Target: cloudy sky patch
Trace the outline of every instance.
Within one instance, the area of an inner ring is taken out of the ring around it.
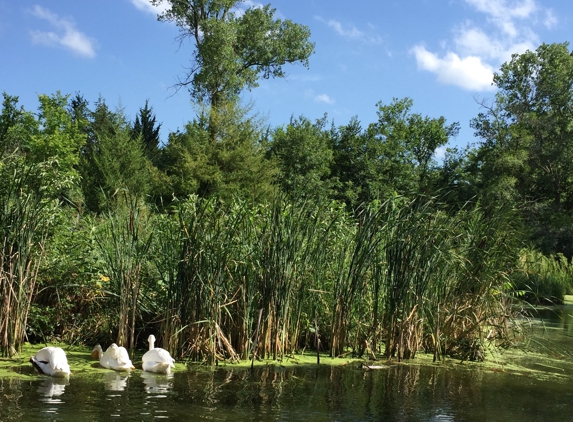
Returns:
[[[430,52],[422,42],[411,49],[420,70],[433,72],[440,83],[457,86],[469,91],[486,91],[492,89],[493,72],[504,62],[510,60],[512,54],[533,50],[540,44],[535,28],[540,23],[547,27],[555,25],[557,21],[551,9],[541,7],[536,0],[463,0],[476,12],[483,14],[485,18],[480,25],[471,20],[465,20],[452,29],[453,38],[446,42],[442,52]]]
[[[73,20],[69,18],[63,18],[47,9],[36,4],[30,11],[33,16],[41,20],[48,22],[52,30],[51,31],[31,30],[30,33],[33,44],[42,45],[52,47],[60,47],[69,50],[78,55],[89,58],[95,57],[95,40],[77,29]]]

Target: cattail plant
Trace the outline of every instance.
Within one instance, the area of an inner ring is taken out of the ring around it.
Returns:
[[[260,307],[264,310],[263,349],[268,356],[283,358],[286,352],[292,353],[296,347],[298,334],[301,330],[300,325],[304,304],[308,304],[307,298],[316,281],[324,274],[326,253],[329,233],[336,219],[329,222],[326,217],[333,217],[333,213],[328,213],[328,208],[319,204],[312,204],[306,201],[291,202],[278,197],[269,207],[262,224],[259,255],[260,269],[259,283]]]
[[[448,262],[446,258],[450,247],[449,240],[451,235],[448,216],[435,207],[434,199],[418,198],[412,201],[404,201],[399,205],[393,204],[387,208],[387,219],[384,231],[384,248],[386,269],[384,273],[386,295],[384,316],[386,336],[386,344],[385,353],[387,357],[395,357],[399,360],[413,358],[419,348],[426,333],[432,331],[432,323],[424,320],[428,313],[434,306],[432,299],[436,298],[430,289],[447,274]]]
[[[105,271],[110,280],[111,291],[116,299],[118,315],[118,331],[116,343],[128,347],[132,352],[135,345],[135,328],[139,309],[138,305],[140,296],[142,268],[147,259],[152,237],[149,220],[149,215],[146,209],[126,191],[120,191],[116,207],[105,215],[96,235],[97,251],[102,260]]]
[[[442,348],[448,355],[458,355],[464,358],[482,360],[484,356],[484,345],[486,340],[494,340],[507,337],[509,328],[509,319],[512,314],[512,305],[510,276],[517,262],[517,232],[519,221],[513,209],[501,206],[487,210],[478,205],[456,215],[458,232],[455,243],[455,249],[460,258],[455,262],[456,266],[451,269],[456,274],[447,291],[442,309],[441,324],[444,344]]]
[[[356,303],[363,303],[363,296],[370,279],[369,274],[376,256],[376,251],[381,238],[379,234],[380,228],[379,209],[375,207],[366,207],[359,215],[351,238],[347,238],[340,249],[340,254],[337,258],[338,268],[334,284],[333,299],[334,300],[331,331],[331,356],[338,356],[342,354],[347,344],[347,335],[351,327],[353,311],[361,313],[360,307],[356,308]]]
[[[11,356],[20,350],[25,337],[28,315],[36,290],[37,276],[50,226],[59,205],[53,198],[52,188],[58,183],[53,170],[57,168],[57,163],[47,162],[34,164],[25,162],[24,157],[12,156],[4,156],[0,162],[0,347],[3,356]]]

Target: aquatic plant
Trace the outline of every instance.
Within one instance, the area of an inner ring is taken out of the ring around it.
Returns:
[[[36,164],[26,162],[20,155],[5,155],[0,160],[0,348],[3,356],[12,356],[20,349],[25,337],[29,311],[36,293],[38,271],[43,257],[45,244],[59,204],[53,197],[54,190],[61,186],[65,179],[58,180],[52,176],[57,165],[54,161]]]

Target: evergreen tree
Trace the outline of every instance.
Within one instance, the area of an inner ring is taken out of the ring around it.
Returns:
[[[140,198],[148,194],[150,190],[150,165],[144,154],[141,136],[133,137],[133,131],[122,110],[111,111],[101,97],[95,104],[95,109],[89,112],[89,123],[86,128],[88,138],[81,156],[80,170],[82,177],[82,184],[86,205],[91,211],[100,212],[109,205],[109,200],[120,190],[127,190],[130,195]]]
[[[145,155],[152,163],[157,163],[160,146],[160,133],[161,123],[156,123],[156,117],[153,113],[152,107],[149,107],[148,100],[146,100],[144,108],[140,108],[133,125],[132,132],[134,138],[140,137]]]
[[[193,194],[203,197],[218,196],[225,199],[235,196],[248,197],[257,201],[269,196],[273,189],[272,182],[276,169],[272,161],[266,159],[264,147],[261,143],[262,135],[262,123],[255,117],[247,117],[248,109],[231,104],[226,107],[220,107],[217,113],[211,113],[209,117],[204,114],[186,125],[185,130],[170,134],[168,143],[162,152],[162,157],[159,167],[169,178],[170,194],[180,198]],[[211,139],[208,122],[215,120],[220,134],[215,142]]]

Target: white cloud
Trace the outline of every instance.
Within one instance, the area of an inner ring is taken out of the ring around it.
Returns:
[[[336,101],[326,94],[320,94],[313,97],[316,102],[320,102],[328,104],[334,104],[335,102]]]
[[[447,148],[446,146],[438,146],[434,152],[434,159],[435,159],[440,162],[443,162]]]
[[[543,22],[544,26],[545,26],[549,29],[553,28],[557,23],[557,19],[554,14],[552,10],[546,10],[545,12],[545,16]]]
[[[352,24],[344,24],[334,19],[326,20],[319,16],[314,17],[334,30],[339,35],[349,40],[357,40],[372,44],[381,44],[383,40],[376,32],[376,27],[371,24],[367,24],[368,27],[366,31],[358,29],[357,27]]]
[[[46,21],[53,27],[54,31],[43,31],[35,30],[30,32],[33,43],[54,47],[62,47],[68,49],[77,54],[86,57],[91,58],[95,57],[94,39],[89,37],[77,29],[74,22],[67,18],[61,18],[56,14],[36,4],[30,12],[35,17]]]
[[[138,9],[144,12],[156,15],[160,14],[169,8],[169,5],[164,0],[161,4],[157,6],[153,6],[149,0],[131,0],[131,3]]]
[[[456,54],[452,52],[447,53],[442,59],[433,53],[428,51],[425,47],[418,45],[412,49],[420,69],[429,71],[436,74],[439,82],[446,84],[455,85],[467,90],[480,91],[493,89],[491,85],[493,78],[493,68],[476,56],[469,56],[461,58]]]
[[[333,20],[328,20],[327,25],[334,29],[338,34],[346,38],[360,38],[364,36],[364,33],[353,26],[349,28],[345,29],[340,22]]]
[[[336,102],[333,98],[326,94],[318,94],[313,90],[309,88],[310,89],[307,89],[305,93],[305,97],[309,98],[316,102],[328,104],[332,105]]]
[[[502,63],[510,60],[512,54],[535,49],[539,42],[539,38],[534,29],[536,25],[541,23],[549,28],[556,24],[556,19],[552,11],[541,7],[536,0],[463,0],[486,17],[480,24],[470,20],[463,22],[453,29],[454,39],[442,45],[443,53],[432,53],[420,44],[411,49],[417,61],[419,68],[436,74],[438,81],[445,84],[451,84],[470,90],[490,90],[494,69],[498,69]],[[474,19],[480,19],[475,14]]]

